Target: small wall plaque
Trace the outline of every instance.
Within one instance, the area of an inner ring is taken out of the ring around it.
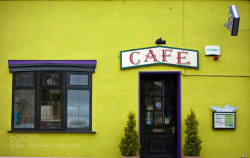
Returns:
[[[221,55],[221,50],[220,46],[205,46],[205,55],[209,55],[207,56],[213,55],[211,56],[217,55]]]

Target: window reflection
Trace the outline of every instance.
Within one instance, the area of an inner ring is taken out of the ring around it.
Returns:
[[[13,112],[12,129],[18,130],[32,128],[37,131],[43,131],[47,130],[51,131],[66,130],[69,128],[74,128],[83,131],[91,131],[91,104],[91,94],[90,94],[92,86],[91,81],[91,74],[88,72],[80,72],[76,71],[72,72],[66,71],[26,71],[24,72],[15,72],[13,75],[13,95],[12,114]]]
[[[33,85],[33,74],[31,73],[23,73],[19,74],[16,74],[16,85]]]
[[[15,90],[15,96],[14,101],[15,105],[14,118],[14,128],[34,128],[34,104],[35,100],[34,95],[34,90]]]
[[[88,75],[70,75],[70,85],[88,85]]]
[[[154,82],[154,94],[157,95],[162,95],[163,93],[162,94],[163,90],[163,86],[162,82]]]
[[[155,110],[162,110],[163,102],[163,98],[161,97],[154,97],[154,100]]]
[[[158,126],[162,125],[163,121],[162,116],[162,112],[161,111],[157,112],[159,111],[155,111],[154,114],[154,124],[155,126],[160,125]]]
[[[171,94],[173,90],[172,83],[169,79],[164,81],[147,81],[145,84],[145,92],[146,90],[145,97],[145,124],[148,125],[152,125],[156,126],[169,125],[173,122],[171,122],[172,110],[172,105]]]
[[[43,128],[60,128],[61,126],[61,91],[59,90],[53,90],[49,89],[51,90],[42,90],[41,110],[41,123],[40,127]]]
[[[43,85],[59,85],[60,83],[60,74],[58,73],[45,73],[47,74],[43,74],[42,77]]]
[[[164,124],[168,125],[169,124],[171,123],[171,111],[165,111],[164,114]]]
[[[153,125],[153,111],[148,111],[146,112],[145,121],[146,125]]]
[[[89,90],[68,90],[67,107],[67,127],[70,128],[89,128]]]
[[[145,98],[146,110],[153,110],[153,97],[147,97]]]
[[[153,82],[146,82],[145,88],[146,94],[147,95],[153,95]]]

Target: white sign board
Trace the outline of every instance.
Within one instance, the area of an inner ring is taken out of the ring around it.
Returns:
[[[221,51],[220,46],[205,46],[205,55],[221,55]]]
[[[184,67],[196,68],[197,70],[199,67],[198,54],[198,50],[193,50],[177,48],[160,46],[155,46],[157,47],[151,47],[138,49],[121,51],[120,54],[120,61],[121,59],[120,67],[121,69],[125,69],[144,66],[161,64],[166,65],[170,65]]]

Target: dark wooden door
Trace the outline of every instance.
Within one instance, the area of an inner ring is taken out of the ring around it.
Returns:
[[[175,79],[170,77],[158,76],[141,76],[140,83],[140,135],[141,147],[140,154],[141,158],[176,158],[176,117],[176,100]]]

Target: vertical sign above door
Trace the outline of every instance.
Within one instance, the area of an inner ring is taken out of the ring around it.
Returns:
[[[166,65],[170,65],[182,67],[187,67],[192,68],[199,69],[198,52],[199,51],[195,50],[176,48],[170,47],[157,46],[155,47],[151,47],[138,49],[121,51],[120,53],[120,57],[121,61],[120,66],[121,69],[127,69],[137,67],[153,65],[161,64]]]

